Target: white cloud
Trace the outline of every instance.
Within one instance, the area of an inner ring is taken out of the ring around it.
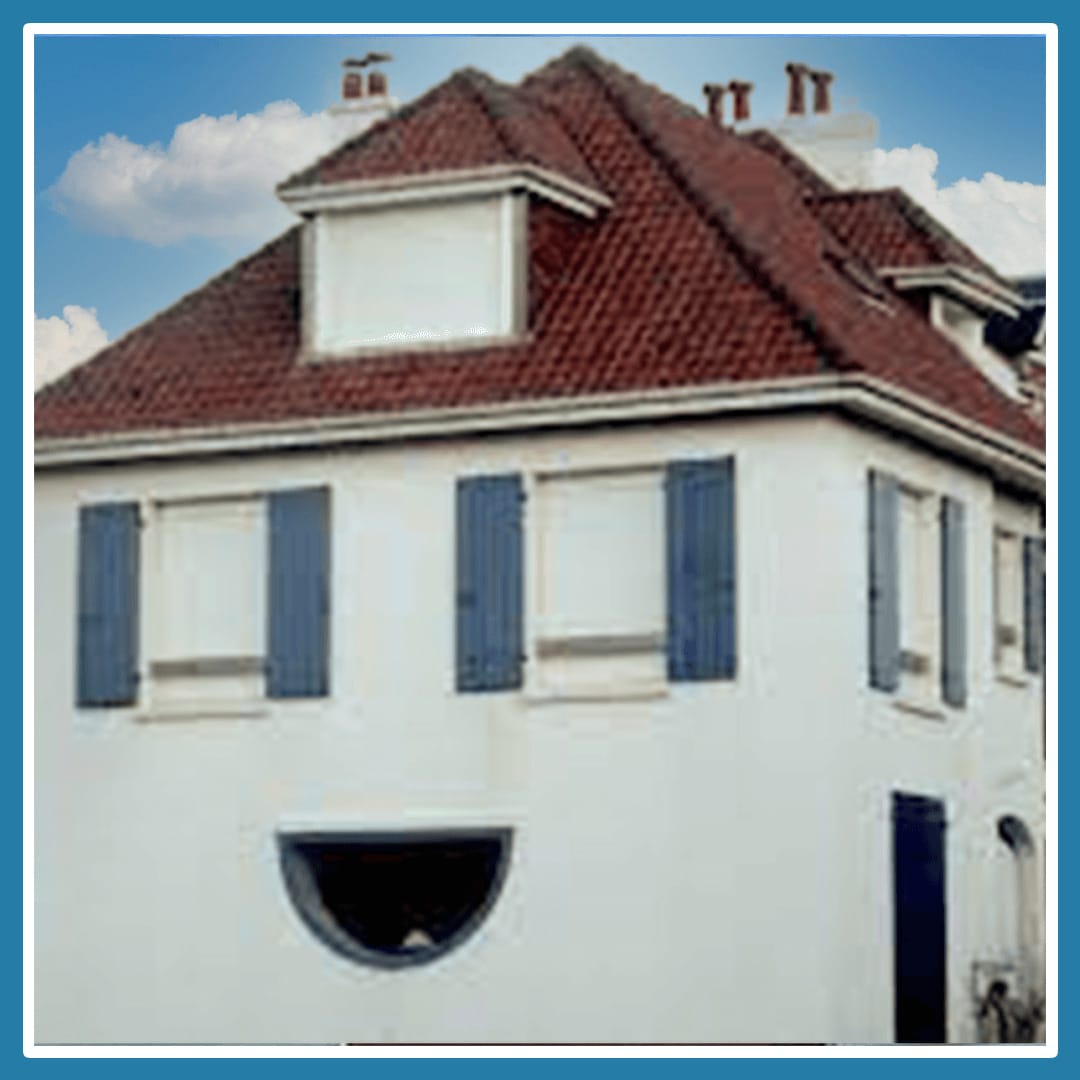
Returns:
[[[916,144],[908,148],[876,149],[869,152],[868,168],[871,187],[899,186],[919,202],[937,219],[1004,275],[1045,273],[1046,214],[1045,209],[1045,186],[1031,183],[1007,180],[989,171],[979,180],[962,179],[944,187],[939,187],[936,176],[939,159],[935,150]]]
[[[57,208],[86,226],[100,231],[162,245],[198,236],[222,240],[263,238],[292,220],[273,194],[274,185],[330,149],[347,134],[329,112],[306,114],[292,101],[277,101],[254,113],[213,117],[205,115],[178,125],[167,147],[159,143],[144,145],[117,134],[106,134],[73,154],[58,181],[47,191]]]
[[[109,342],[107,334],[97,321],[96,309],[87,309],[77,305],[66,305],[63,309],[63,316],[35,317],[34,356],[34,379],[35,391],[63,374],[95,353]]]

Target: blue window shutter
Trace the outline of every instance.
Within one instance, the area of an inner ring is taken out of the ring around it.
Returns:
[[[947,497],[942,500],[941,510],[942,690],[944,701],[953,706],[963,706],[966,700],[966,621],[965,514],[964,505],[956,499]]]
[[[899,486],[894,477],[872,471],[869,476],[869,588],[868,603],[869,625],[869,661],[870,683],[873,688],[891,692],[898,688],[900,672],[899,543]]]
[[[456,687],[461,692],[499,691],[519,688],[522,683],[523,628],[522,481],[517,473],[460,479],[456,491]]]
[[[329,596],[330,576],[329,493],[325,487],[274,492],[269,497],[268,638],[267,694],[273,698],[318,697],[329,694],[328,656],[329,652]]]
[[[86,708],[135,703],[137,691],[139,572],[139,509],[136,503],[115,503],[83,507],[79,511],[78,617],[77,636],[77,704]]]
[[[668,645],[668,674],[672,681],[730,679],[735,677],[736,651],[735,471],[733,457],[703,461],[672,462],[666,470],[666,497]]]
[[[1023,543],[1024,651],[1025,669],[1035,674],[1042,671],[1044,660],[1045,606],[1045,549],[1043,540],[1033,537],[1026,537]]]

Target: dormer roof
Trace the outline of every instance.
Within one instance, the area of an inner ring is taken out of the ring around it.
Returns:
[[[516,88],[499,83],[476,69],[467,68],[458,72],[386,120],[344,144],[284,181],[277,189],[281,195],[315,186],[474,171],[497,166],[533,165],[597,191],[602,186],[562,125],[539,103]]]
[[[1013,286],[898,187],[880,190],[834,192],[811,197],[811,210],[847,245],[879,270],[897,267],[911,268],[932,265],[957,265],[978,273],[1011,291]]]

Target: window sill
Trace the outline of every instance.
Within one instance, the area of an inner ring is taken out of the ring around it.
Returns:
[[[135,715],[135,721],[142,723],[175,722],[208,720],[251,719],[264,719],[270,715],[264,702],[253,702],[219,703],[207,702],[151,707]]]
[[[1029,675],[1009,672],[1000,670],[995,673],[996,681],[1000,684],[1019,689],[1027,689],[1031,684],[1032,680]]]
[[[597,659],[609,657],[646,656],[664,653],[666,647],[664,635],[658,632],[625,633],[583,634],[541,637],[536,640],[536,654],[539,659]]]
[[[557,688],[543,688],[525,692],[524,699],[527,705],[540,705],[601,702],[628,702],[661,700],[670,697],[670,686],[665,682],[648,682],[634,685],[602,684],[561,689]]]
[[[949,715],[941,704],[927,699],[906,697],[893,699],[893,706],[899,711],[924,718],[944,722]]]
[[[426,338],[398,339],[337,346],[311,344],[302,350],[298,361],[305,365],[318,365],[377,358],[397,354],[435,354],[477,351],[524,346],[534,341],[530,333],[504,333],[498,333]]]

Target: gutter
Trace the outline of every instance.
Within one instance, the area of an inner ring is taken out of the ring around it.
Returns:
[[[417,439],[443,438],[604,424],[660,421],[681,418],[739,416],[794,410],[838,411],[861,418],[971,462],[1022,490],[1045,494],[1045,454],[1035,448],[880,380],[860,373],[838,373],[744,383],[729,382],[689,387],[495,403],[475,406],[301,419],[270,423],[221,424],[194,428],[145,430],[78,437],[38,439],[35,445],[35,469],[44,470],[158,460],[310,449]]]

